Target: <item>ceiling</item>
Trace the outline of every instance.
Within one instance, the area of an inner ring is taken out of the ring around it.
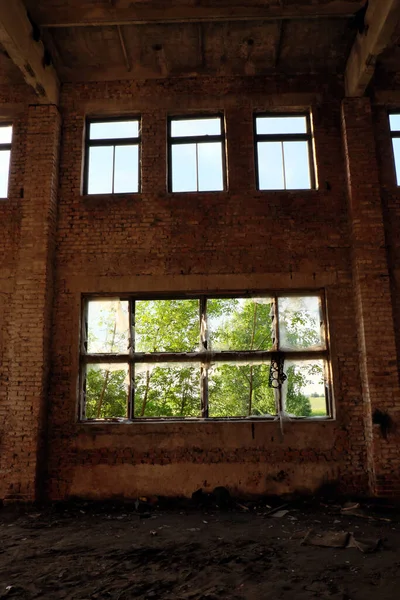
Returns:
[[[352,15],[363,6],[365,0],[122,0],[23,0],[33,21],[38,27],[43,42],[62,82],[199,76],[212,75],[266,75],[277,72],[285,74],[323,73],[342,75],[357,32]],[[400,52],[400,26],[380,60],[389,69],[399,70]],[[5,53],[0,53],[0,78],[19,83],[24,79]]]

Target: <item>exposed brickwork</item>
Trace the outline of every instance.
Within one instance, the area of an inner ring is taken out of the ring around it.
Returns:
[[[399,385],[392,303],[386,249],[380,186],[375,142],[371,114],[371,105],[369,99],[348,99],[343,102],[343,126],[348,180],[349,204],[352,227],[353,271],[358,327],[359,352],[362,377],[369,473],[371,489],[379,495],[400,495],[400,478],[396,473],[399,457],[397,436],[392,435],[386,440],[377,427],[372,424],[374,410],[386,411],[396,423],[400,409]]]
[[[38,463],[47,470],[46,495],[55,500],[73,495],[99,497],[147,494],[189,495],[194,489],[224,484],[241,494],[310,491],[327,482],[336,482],[340,490],[351,493],[400,494],[395,473],[399,466],[395,438],[382,439],[377,426],[372,426],[371,413],[376,406],[398,419],[399,389],[389,276],[391,280],[395,309],[400,302],[395,285],[398,253],[397,226],[384,221],[385,211],[397,215],[398,195],[386,166],[377,162],[375,139],[389,156],[386,122],[378,110],[374,138],[369,101],[344,101],[342,123],[342,88],[311,79],[225,78],[64,85],[60,109],[63,121],[60,170],[57,163],[61,120],[55,108],[29,106],[17,85],[13,94],[0,89],[0,104],[17,103],[10,197],[1,208],[0,236],[1,328],[0,345],[2,386],[0,390],[1,448],[0,497],[33,498],[38,490]],[[278,423],[137,423],[130,425],[86,425],[76,423],[81,293],[95,292],[270,289],[326,289],[335,399],[335,421],[287,423],[283,438]],[[303,109],[312,106],[319,190],[301,192],[256,192],[253,138],[253,111]],[[226,120],[229,191],[221,193],[171,194],[167,192],[167,116],[199,111],[223,112]],[[142,194],[134,195],[81,197],[84,124],[86,115],[111,115],[130,114],[142,117]],[[47,431],[48,457],[38,452],[43,449],[41,431]],[[388,268],[385,245],[389,238],[391,246]],[[55,277],[54,301],[50,318],[53,273]],[[47,354],[51,322],[51,361]],[[45,429],[46,399],[50,423]],[[55,264],[52,251],[56,240]]]
[[[49,359],[49,336],[51,317],[55,236],[57,215],[57,187],[60,123],[60,118],[56,107],[31,105],[27,112],[26,152],[25,175],[23,181],[23,200],[21,204],[21,220],[18,252],[16,256],[15,279],[11,305],[12,311],[8,342],[10,361],[8,395],[3,407],[7,412],[3,427],[2,452],[3,470],[9,474],[2,484],[7,486],[2,492],[3,497],[31,500],[36,497],[37,477],[43,452],[43,429],[46,423]]]

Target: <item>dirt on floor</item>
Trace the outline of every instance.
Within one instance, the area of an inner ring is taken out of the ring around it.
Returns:
[[[400,597],[400,532],[398,511],[367,506],[360,509],[351,505],[343,512],[339,505],[289,503],[274,515],[267,501],[250,504],[233,503],[223,510],[216,505],[203,506],[163,505],[154,501],[151,507],[144,501],[128,505],[96,505],[85,503],[40,508],[8,506],[0,509],[0,599],[103,600],[152,599],[173,600],[262,599],[307,600],[317,598],[336,600],[394,600]],[[354,533],[348,539],[367,540],[365,549],[303,545],[302,540],[311,529],[308,542],[340,544],[347,536],[332,536],[333,532]]]

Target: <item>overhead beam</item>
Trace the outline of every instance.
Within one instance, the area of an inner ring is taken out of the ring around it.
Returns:
[[[87,0],[74,7],[63,6],[53,7],[47,11],[35,7],[35,15],[41,27],[48,28],[129,25],[139,25],[161,23],[182,23],[234,21],[308,20],[321,19],[349,19],[363,3],[346,0],[333,0],[322,5],[296,5],[288,7],[248,6],[227,6],[175,5],[169,1],[166,6],[136,5],[132,3],[126,7],[117,7],[110,4],[99,6]]]
[[[374,74],[378,56],[390,45],[391,38],[400,19],[400,0],[369,0],[368,8],[365,17],[365,30],[358,34],[353,46],[346,66],[345,77],[346,95],[352,97],[363,96]]]
[[[10,58],[21,71],[27,83],[33,87],[38,97],[39,103],[58,104],[59,92],[59,82],[54,67],[50,65],[45,66],[45,49],[41,41],[34,41],[32,34],[32,26],[27,16],[26,10],[21,0],[0,0],[0,41]]]

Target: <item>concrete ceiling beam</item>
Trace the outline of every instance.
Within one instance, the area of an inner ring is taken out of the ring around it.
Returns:
[[[133,4],[127,7],[119,7],[112,4],[99,6],[92,2],[85,0],[75,7],[62,6],[44,10],[35,7],[35,14],[41,27],[47,28],[128,25],[137,25],[161,23],[187,23],[202,22],[247,21],[301,20],[320,19],[349,19],[362,5],[362,1],[358,2],[346,0],[332,0],[327,3],[319,5],[294,5],[290,7],[246,6],[220,6],[216,3],[212,6],[190,5],[174,5],[170,2],[165,6],[137,5]]]
[[[27,83],[32,86],[38,96],[39,103],[48,104],[58,104],[59,94],[59,83],[55,68],[50,63],[50,58],[45,51],[44,45],[40,40],[35,41],[33,35],[33,26],[28,18],[25,6],[21,0],[0,0],[0,42],[13,62],[21,71]],[[39,38],[40,33],[38,29],[36,34]]]
[[[365,28],[363,32],[358,34],[353,46],[346,67],[345,76],[346,96],[353,97],[363,96],[367,88],[373,77],[378,56],[390,45],[391,39],[397,25],[400,19],[400,0],[369,0],[368,6],[365,17]]]

